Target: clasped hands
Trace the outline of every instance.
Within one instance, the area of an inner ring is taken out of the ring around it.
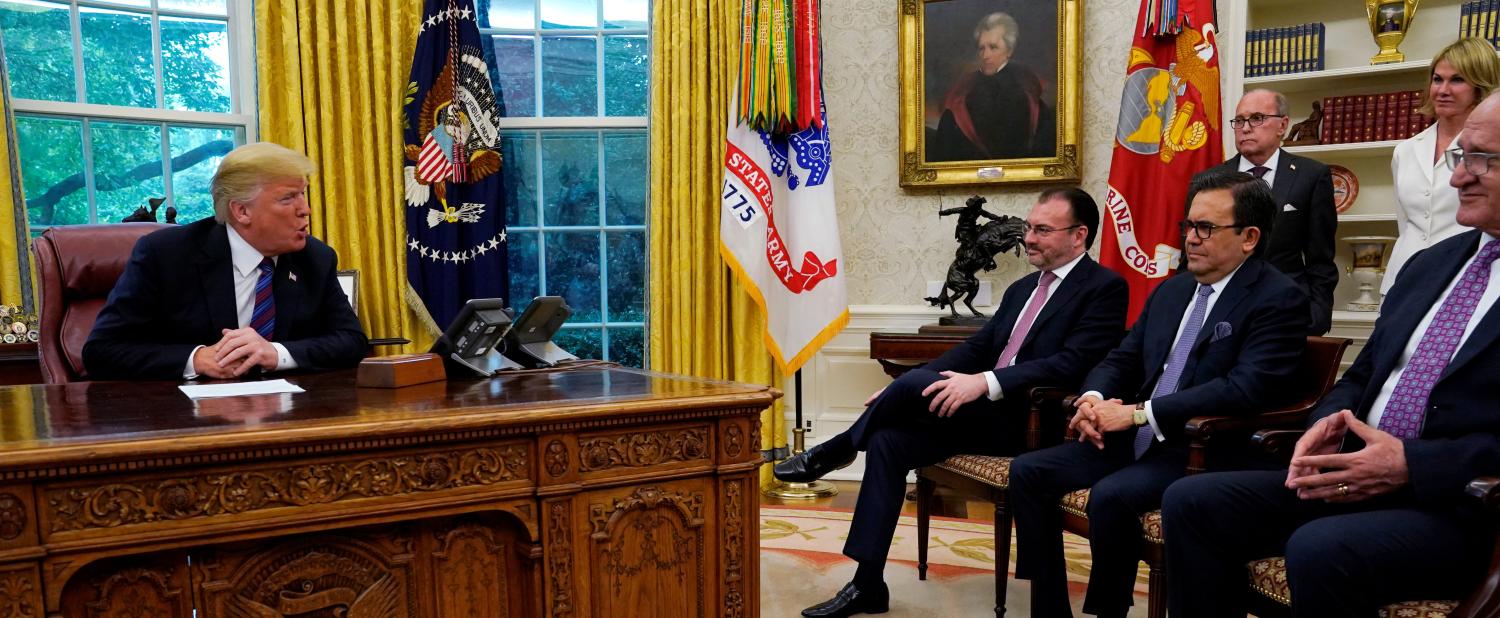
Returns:
[[[244,327],[236,329],[223,329],[221,339],[213,345],[200,348],[193,355],[194,370],[200,375],[218,379],[237,378],[258,366],[268,371],[275,370],[279,363],[279,356],[275,347],[252,328]]]
[[[1104,400],[1091,394],[1079,398],[1075,403],[1076,411],[1067,428],[1076,433],[1080,442],[1088,442],[1100,449],[1104,448],[1103,438],[1105,433],[1120,431],[1133,427],[1134,406],[1125,404],[1119,399]]]
[[[1296,443],[1285,484],[1304,500],[1324,500],[1331,503],[1353,503],[1394,491],[1410,481],[1403,440],[1360,421],[1350,410],[1345,409],[1314,424]],[[1365,442],[1365,448],[1349,453],[1338,453],[1342,440],[1351,431]]]

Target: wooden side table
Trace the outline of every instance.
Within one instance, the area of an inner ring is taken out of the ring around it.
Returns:
[[[880,363],[884,371],[894,379],[899,376],[934,359],[980,330],[978,326],[947,326],[936,324],[929,324],[919,328],[918,333],[894,333],[872,332],[870,336],[870,357]]]
[[[37,343],[0,344],[0,385],[11,385],[38,384],[43,382],[41,371]]]

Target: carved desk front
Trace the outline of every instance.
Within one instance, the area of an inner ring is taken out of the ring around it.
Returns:
[[[392,390],[354,388],[352,371],[291,377],[306,393],[190,401],[171,384],[106,382],[0,388],[0,616],[272,617],[285,616],[403,617],[408,616],[758,616],[758,414],[781,394],[771,388],[606,368],[431,384]]]

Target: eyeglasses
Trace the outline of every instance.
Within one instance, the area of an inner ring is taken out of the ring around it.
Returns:
[[[1267,114],[1255,113],[1246,117],[1236,116],[1229,121],[1234,130],[1242,128],[1247,124],[1252,127],[1258,127],[1262,125],[1270,118],[1285,118],[1287,115],[1279,114]]]
[[[1455,148],[1444,151],[1444,159],[1450,171],[1456,171],[1461,160],[1469,175],[1482,176],[1490,170],[1492,159],[1500,158],[1500,154],[1495,154],[1479,152],[1466,152],[1460,148]]]
[[[1193,230],[1198,239],[1203,240],[1208,240],[1217,230],[1226,228],[1241,229],[1248,226],[1243,224],[1225,225],[1220,225],[1204,221],[1197,221],[1185,220],[1179,223],[1180,233],[1185,237],[1189,230]]]
[[[1046,237],[1056,232],[1082,227],[1081,223],[1059,228],[1055,228],[1043,225],[1033,226],[1028,223],[1022,223],[1023,234],[1034,232],[1038,237]]]

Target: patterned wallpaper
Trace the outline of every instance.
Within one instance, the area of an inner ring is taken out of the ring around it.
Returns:
[[[999,189],[981,186],[946,189],[904,190],[898,184],[898,6],[889,0],[824,0],[823,11],[826,101],[832,133],[839,220],[851,305],[920,305],[927,280],[943,280],[955,247],[952,216],[939,220],[937,210],[960,206],[968,196],[978,194],[988,198],[988,211],[1022,217],[1041,186]],[[1083,188],[1103,202],[1117,110],[1131,31],[1139,5],[1134,2],[1096,0],[1084,3]],[[997,258],[1000,268],[980,276],[992,282],[995,302],[1007,284],[1031,270],[1023,259],[1009,255]]]

